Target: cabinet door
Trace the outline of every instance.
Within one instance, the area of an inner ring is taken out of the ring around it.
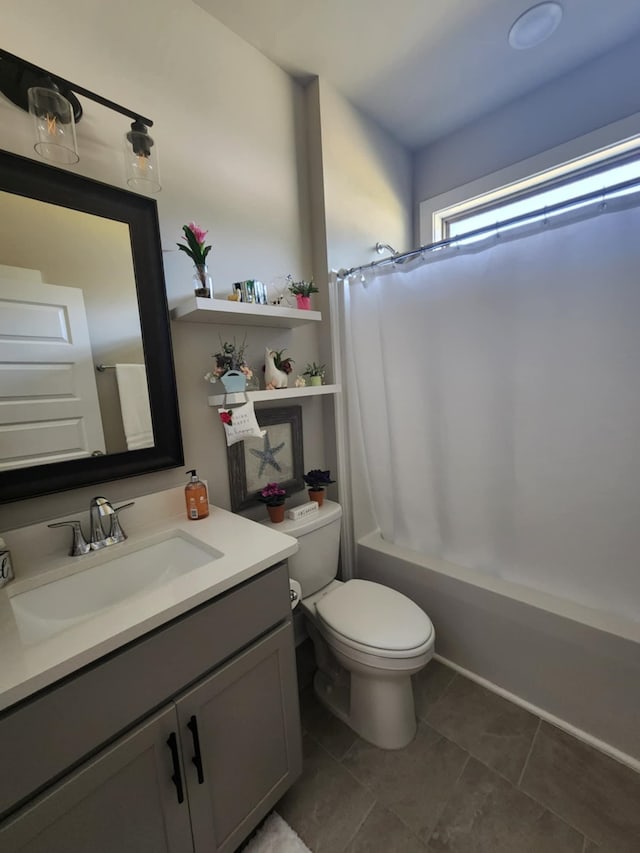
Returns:
[[[288,622],[256,643],[182,697],[177,702],[195,849],[197,853],[229,853],[235,849],[274,805],[301,772],[301,740],[292,624]]]
[[[193,848],[186,791],[180,804],[177,789],[184,781],[177,740],[177,719],[175,707],[171,707],[153,717],[82,766],[0,827],[0,850],[6,853],[136,853],[192,853]],[[173,733],[172,749],[167,743]],[[172,774],[178,783],[172,782]]]

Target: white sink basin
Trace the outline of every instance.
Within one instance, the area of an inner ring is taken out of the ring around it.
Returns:
[[[23,643],[36,643],[48,638],[78,623],[141,594],[166,586],[176,579],[222,556],[221,552],[203,543],[197,542],[180,531],[175,531],[164,538],[125,553],[118,553],[119,545],[91,555],[77,559],[93,559],[93,564],[82,570],[11,597],[10,601]]]

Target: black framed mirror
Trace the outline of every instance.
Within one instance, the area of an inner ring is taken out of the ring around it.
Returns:
[[[0,151],[0,502],[6,502],[183,465],[183,457],[157,210],[154,200],[9,153]]]

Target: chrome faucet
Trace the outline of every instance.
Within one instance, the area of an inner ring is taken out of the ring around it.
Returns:
[[[91,534],[90,545],[91,549],[96,550],[124,541],[127,537],[119,522],[118,513],[125,508],[132,506],[135,502],[130,502],[115,509],[105,497],[94,497],[90,503],[90,518]],[[103,521],[107,516],[110,520],[109,534],[105,532]]]
[[[105,497],[95,497],[91,500],[89,509],[90,521],[90,541],[86,542],[79,520],[73,520],[49,524],[50,529],[66,526],[72,527],[73,533],[72,547],[69,553],[73,556],[83,555],[92,550],[98,550],[123,541],[128,537],[120,525],[118,513],[122,510],[134,505],[133,501],[115,508],[111,504]],[[110,520],[109,533],[105,532],[103,521],[107,516]]]
[[[114,515],[114,510],[110,502],[105,497],[93,497],[90,503],[90,546],[92,550],[98,550],[113,544],[110,535],[106,534],[101,520],[105,517]]]

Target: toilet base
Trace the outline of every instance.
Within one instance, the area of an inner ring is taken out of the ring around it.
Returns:
[[[416,722],[411,677],[395,675],[390,679],[365,677],[351,672],[348,685],[334,682],[319,669],[314,676],[314,691],[324,706],[365,740],[382,749],[401,749],[411,742],[416,732]]]

